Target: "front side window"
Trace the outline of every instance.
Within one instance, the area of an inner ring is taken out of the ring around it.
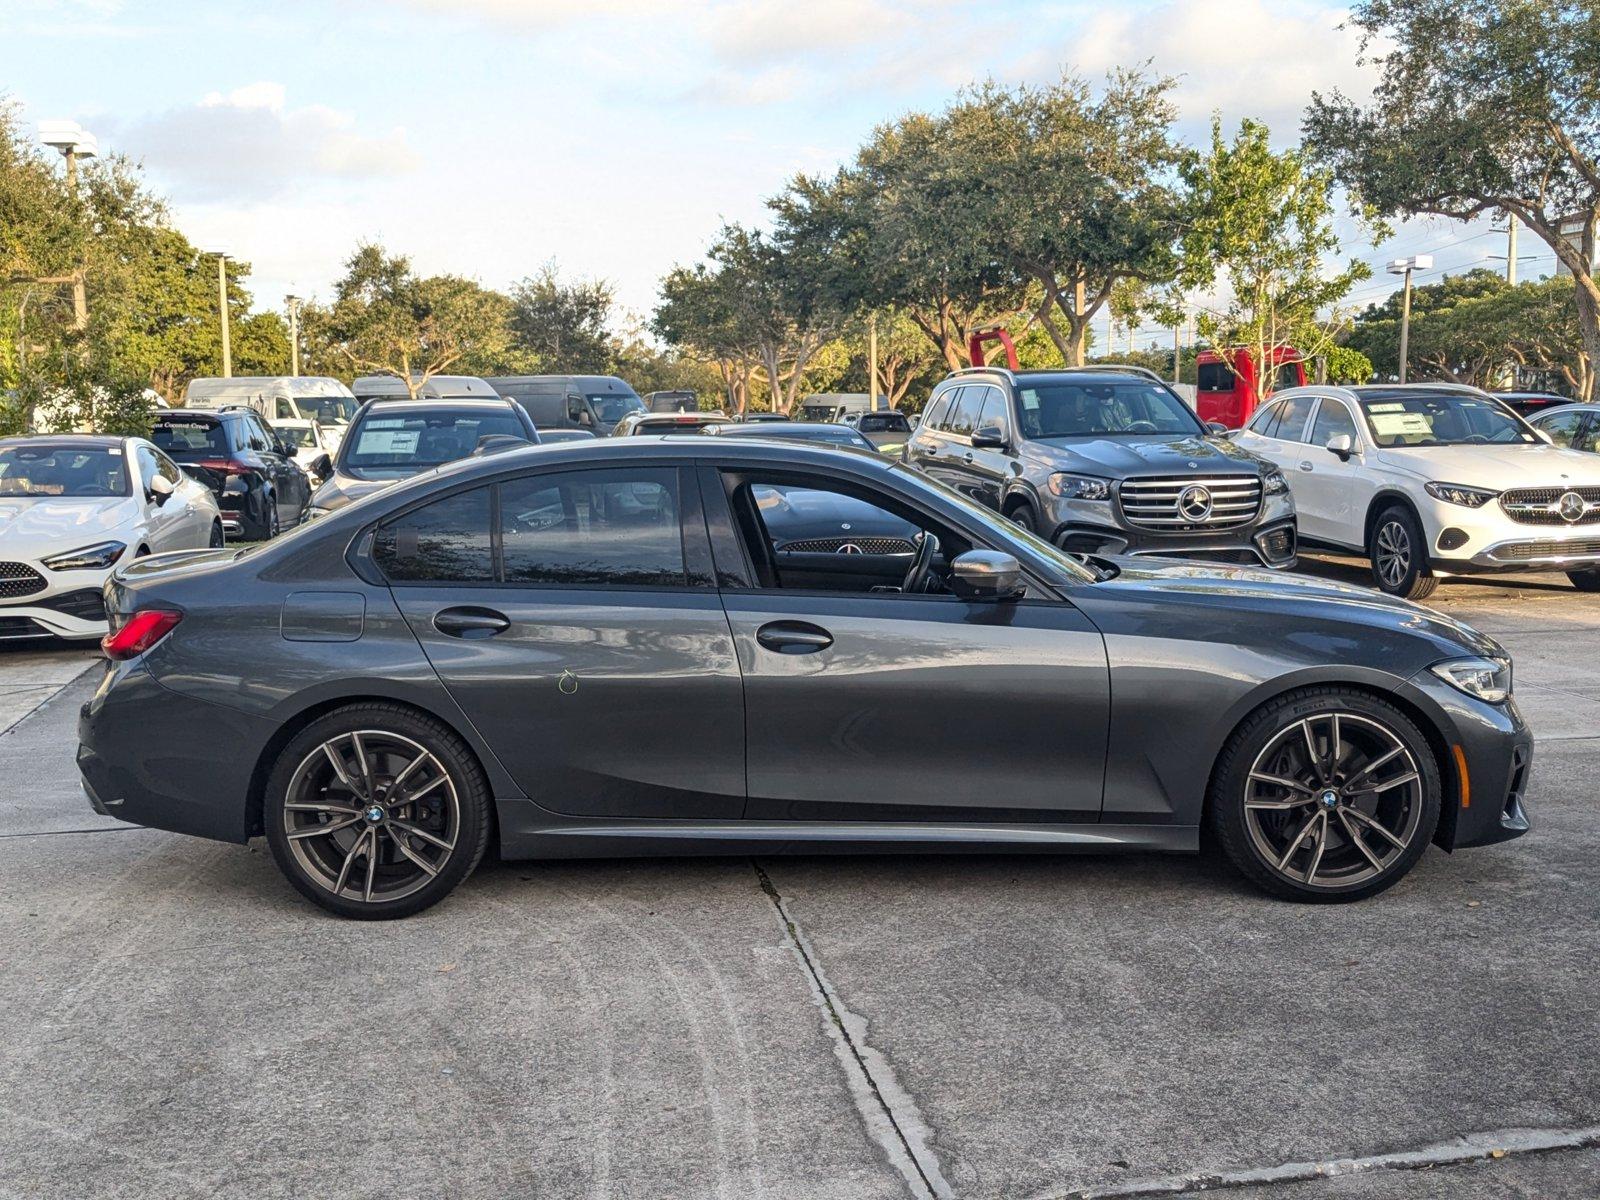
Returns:
[[[1022,432],[1029,438],[1101,437],[1119,435],[1202,435],[1206,430],[1181,398],[1161,387],[1137,381],[1095,382],[1062,381],[1033,383],[1019,389]]]
[[[1316,398],[1312,396],[1296,396],[1285,399],[1281,413],[1281,418],[1272,436],[1284,441],[1301,442],[1305,441],[1305,427]]]
[[[950,389],[933,398],[930,402],[921,423],[922,427],[930,429],[940,429],[945,418],[956,389]]]
[[[1357,430],[1351,413],[1343,403],[1329,399],[1323,399],[1318,410],[1310,440],[1313,445],[1325,447],[1333,437],[1347,436],[1353,445],[1357,439]]]
[[[298,414],[292,401],[286,398],[278,397],[275,404],[275,418],[282,420],[296,419]]]
[[[395,582],[494,582],[495,576],[491,531],[492,488],[483,487],[449,496],[411,511],[380,527],[374,540],[373,557],[388,578]]]
[[[1494,400],[1465,393],[1395,391],[1363,393],[1361,404],[1375,443],[1383,447],[1426,447],[1467,444],[1527,444],[1539,441],[1529,426]]]
[[[953,412],[946,425],[946,431],[954,435],[970,436],[977,426],[977,421],[987,389],[979,386],[966,386],[961,389],[960,398],[956,403]]]
[[[1004,393],[998,388],[991,387],[986,389],[986,395],[978,415],[976,428],[981,429],[991,426],[998,426],[1003,432],[1009,427],[1006,414],[1008,407]]]
[[[121,447],[70,446],[33,443],[0,448],[0,498],[38,498],[126,496],[130,494],[129,474]]]
[[[510,583],[582,586],[629,586],[684,587],[687,581],[679,511],[678,474],[672,467],[607,471],[586,471],[530,476],[500,485],[500,521],[504,581]]]

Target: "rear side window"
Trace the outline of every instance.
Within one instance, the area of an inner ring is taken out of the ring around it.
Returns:
[[[455,494],[411,511],[378,529],[372,555],[389,580],[397,582],[493,582],[495,578],[491,531],[492,488],[486,487]]]
[[[1284,401],[1279,400],[1270,402],[1259,410],[1247,427],[1256,434],[1267,437],[1275,436],[1275,431],[1281,417]]]
[[[939,429],[948,412],[953,397],[957,389],[952,389],[938,395],[930,403],[921,424],[925,427],[931,429]]]
[[[505,581],[510,584],[683,587],[686,583],[685,561],[679,515],[678,472],[670,468],[588,471],[530,476],[501,485],[500,524]]]
[[[988,389],[982,387],[968,386],[961,389],[961,394],[954,411],[947,424],[947,431],[954,435],[969,436],[976,427],[978,415]]]

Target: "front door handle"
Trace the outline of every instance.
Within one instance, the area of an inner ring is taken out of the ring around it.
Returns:
[[[796,621],[780,621],[767,624],[758,629],[756,639],[763,647],[781,654],[793,654],[812,653],[828,648],[834,642],[831,634],[818,626]]]
[[[1313,471],[1314,468],[1312,463],[1308,460],[1304,460],[1299,465],[1300,470],[1308,472]]]
[[[508,629],[510,625],[509,619],[493,609],[470,607],[456,607],[439,611],[433,618],[434,627],[443,634],[468,639],[478,639],[492,637]]]

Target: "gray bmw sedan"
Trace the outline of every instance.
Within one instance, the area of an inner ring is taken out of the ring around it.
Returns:
[[[438,902],[468,876],[493,840],[505,858],[860,850],[1193,851],[1206,824],[1243,873],[1277,895],[1308,901],[1357,900],[1395,884],[1433,843],[1448,851],[1521,835],[1532,739],[1511,695],[1511,663],[1499,645],[1447,616],[1361,588],[1237,568],[1068,555],[941,485],[873,454],[752,438],[634,438],[512,450],[438,468],[262,545],[131,562],[108,585],[107,675],[81,715],[78,762],[95,811],[143,825],[241,843],[263,834],[288,880],[312,901],[347,917],[400,917]],[[194,732],[150,750],[149,721]]]

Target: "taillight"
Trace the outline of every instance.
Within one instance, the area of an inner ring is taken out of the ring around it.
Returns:
[[[229,474],[239,474],[246,473],[251,469],[248,464],[236,459],[217,460],[207,459],[199,461],[196,465],[209,470],[219,471]]]
[[[108,658],[119,661],[134,658],[151,648],[172,630],[182,619],[182,613],[174,610],[146,609],[133,613],[101,641],[102,649]]]

